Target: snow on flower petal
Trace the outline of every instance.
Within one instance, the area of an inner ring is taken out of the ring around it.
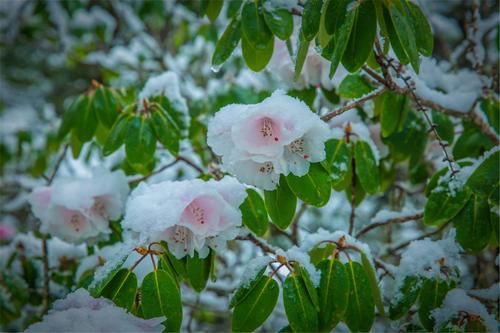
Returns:
[[[178,259],[188,255],[193,256],[196,250],[201,257],[206,257],[209,248],[220,247],[217,238],[228,240],[236,237],[235,229],[241,225],[241,215],[239,207],[246,197],[245,187],[230,177],[226,177],[218,181],[212,180],[205,182],[199,179],[173,182],[167,181],[151,185],[142,184],[132,192],[127,205],[127,210],[122,224],[124,228],[138,235],[138,242],[142,244],[163,240],[167,242],[170,250]]]
[[[249,105],[229,105],[220,110],[208,124],[208,143],[215,153],[222,156],[222,163],[225,170],[233,174],[241,181],[267,190],[275,190],[280,174],[287,175],[291,172],[299,177],[308,173],[310,162],[319,162],[325,158],[324,142],[330,137],[330,130],[326,124],[302,102],[278,90],[269,97],[260,103]]]
[[[109,221],[118,219],[122,214],[129,189],[125,175],[121,170],[112,172],[102,169],[95,169],[91,178],[77,179],[63,179],[55,181],[50,187],[42,187],[34,189],[30,196],[30,201],[33,213],[41,222],[40,230],[69,242],[78,243],[100,239],[102,235],[110,233]]]

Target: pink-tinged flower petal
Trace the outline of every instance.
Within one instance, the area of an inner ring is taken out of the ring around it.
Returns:
[[[51,223],[48,231],[53,235],[58,237],[66,241],[78,243],[85,239],[97,236],[99,233],[93,226],[89,219],[80,211],[68,209],[60,206],[57,206],[50,210],[53,223]]]
[[[10,225],[6,224],[0,224],[0,241],[6,241],[11,239],[16,233],[16,229]]]
[[[217,229],[216,228],[221,217],[223,205],[215,196],[204,195],[196,198],[185,208],[181,216],[180,222],[179,224],[189,228],[194,233],[198,235],[206,235],[216,233]]]
[[[40,219],[43,219],[51,202],[52,192],[51,188],[47,187],[41,187],[37,188],[30,194],[29,201],[32,207],[32,210],[35,216]]]
[[[241,181],[247,184],[255,186],[270,191],[274,190],[279,182],[279,174],[275,172],[274,165],[270,162],[260,163],[250,160],[240,160],[233,163],[227,167],[227,170],[236,176]]]

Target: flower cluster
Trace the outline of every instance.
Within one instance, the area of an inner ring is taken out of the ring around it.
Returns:
[[[103,235],[110,233],[109,221],[118,219],[122,214],[129,189],[125,174],[120,170],[111,173],[103,169],[95,169],[91,178],[67,180],[56,180],[52,186],[36,188],[30,195],[30,201],[34,215],[41,220],[41,231],[58,237],[66,241],[74,243],[90,242],[101,239]]]
[[[222,157],[222,162],[224,169],[234,175],[242,182],[267,190],[274,190],[278,184],[280,174],[288,175],[290,172],[297,176],[303,176],[308,172],[310,162],[321,162],[325,157],[324,143],[330,137],[330,128],[302,102],[278,90],[269,97],[260,103],[252,105],[245,105],[235,104],[224,107],[209,121],[207,142],[214,152]]]
[[[167,181],[151,185],[142,183],[131,193],[122,225],[126,229],[137,235],[139,243],[146,244],[162,240],[167,242],[170,250],[178,259],[188,255],[193,256],[195,249],[201,258],[207,257],[210,248],[219,250],[224,247],[227,241],[235,238],[239,233],[238,228],[241,224],[241,215],[239,208],[246,196],[245,187],[231,177],[226,177],[218,181],[211,180],[206,182],[199,179],[173,182]]]

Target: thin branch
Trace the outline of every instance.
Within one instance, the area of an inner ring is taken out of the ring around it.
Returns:
[[[302,215],[303,215],[307,208],[307,204],[306,203],[302,203],[300,208],[293,220],[291,225],[292,227],[290,238],[293,244],[298,245],[298,239],[299,221]]]
[[[389,254],[394,254],[398,251],[406,247],[415,241],[424,239],[425,238],[430,237],[443,231],[451,222],[452,221],[449,221],[437,229],[431,232],[422,235],[414,239],[405,242],[393,248],[390,248],[388,251]]]
[[[49,306],[50,290],[49,266],[48,255],[48,246],[47,235],[43,235],[42,242],[42,250],[43,272],[43,298],[42,315],[45,315],[48,311]]]
[[[369,100],[370,100],[382,94],[388,90],[384,87],[380,87],[382,88],[377,89],[372,92],[365,95],[360,98],[349,103],[337,109],[327,113],[321,117],[322,120],[326,122],[339,115],[347,111],[362,105]]]
[[[250,234],[246,236],[239,236],[235,239],[241,240],[245,240],[250,241],[260,248],[261,248],[263,252],[275,254],[275,250],[274,250],[268,245],[263,242],[251,234]]]
[[[178,156],[177,159],[184,162],[189,165],[200,173],[204,173],[204,172],[203,168],[199,166],[195,163],[189,159],[185,157],[181,156]]]
[[[64,147],[63,151],[59,157],[55,165],[54,169],[52,173],[48,178],[47,182],[49,186],[51,185],[54,179],[65,156],[68,148],[69,148],[69,144],[66,144]]]
[[[355,216],[356,196],[356,178],[355,173],[356,175],[355,169],[356,165],[355,164],[355,160],[354,157],[351,161],[352,169],[351,191],[351,211],[349,220],[349,224],[348,235],[352,235],[354,228]]]
[[[154,171],[148,175],[140,177],[135,179],[129,180],[128,184],[133,184],[138,183],[142,181],[144,181],[148,179],[154,175],[158,174],[162,172],[170,167],[174,165],[180,161],[177,157],[175,160],[165,165]]]
[[[371,230],[381,226],[389,225],[394,224],[399,224],[407,222],[412,221],[418,220],[423,218],[423,213],[417,213],[415,214],[408,215],[406,216],[402,216],[375,223],[371,223],[361,230],[356,234],[356,238],[358,238],[362,236]]]

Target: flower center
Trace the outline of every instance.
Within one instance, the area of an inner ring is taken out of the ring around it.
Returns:
[[[302,138],[300,138],[293,141],[293,142],[289,144],[289,150],[293,152],[300,155],[305,159],[306,159],[310,156],[309,155],[304,153],[304,139]]]
[[[92,207],[92,212],[97,215],[103,217],[105,217],[106,213],[106,209],[105,204],[103,200],[97,197]]]
[[[204,209],[203,209],[194,203],[191,203],[188,207],[188,208],[190,211],[196,222],[203,224],[205,223],[205,213]]]
[[[175,243],[179,243],[184,244],[184,252],[187,252],[187,245],[188,233],[188,229],[184,227],[180,226],[175,226],[173,237]]]
[[[269,138],[273,137],[273,122],[270,118],[266,117],[262,119],[260,132],[264,138]],[[274,140],[277,141],[279,140],[277,136],[275,134],[274,136]]]
[[[265,163],[259,167],[259,172],[260,172],[264,174],[268,174],[274,171],[274,167],[272,163],[271,162],[267,162]]]
[[[84,223],[82,214],[77,213],[75,213],[71,215],[70,220],[71,226],[72,224],[76,232],[79,232],[80,230],[81,225]]]

